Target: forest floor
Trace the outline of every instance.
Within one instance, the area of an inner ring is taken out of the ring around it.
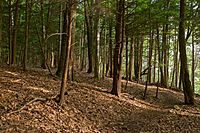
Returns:
[[[59,94],[60,86],[60,81],[48,74],[48,71],[38,69],[31,70],[24,72],[21,69],[1,67],[0,70],[0,132],[13,133],[41,133],[47,132],[51,133],[152,133],[175,133],[179,132],[184,133],[200,133],[200,97],[195,97],[196,103],[194,106],[183,105],[183,93],[163,88],[159,88],[158,98],[155,98],[156,90],[155,86],[148,87],[147,96],[144,101],[143,98],[144,86],[133,82],[128,82],[126,89],[125,88],[126,81],[123,81],[123,86],[122,95],[119,97],[114,96],[109,93],[112,87],[112,79],[108,78],[99,80],[95,80],[92,75],[85,72],[75,72],[75,82],[69,83],[66,90],[68,93],[65,97],[65,103],[63,107],[58,106],[58,105],[53,98]]]

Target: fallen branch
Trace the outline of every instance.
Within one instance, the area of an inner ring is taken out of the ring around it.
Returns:
[[[17,113],[26,108],[26,106],[27,106],[37,101],[42,101],[43,102],[49,100],[55,99],[57,96],[56,94],[56,96],[48,98],[35,98],[32,100],[23,105],[22,107],[14,111],[12,111],[6,114],[7,115],[14,114],[12,113]]]

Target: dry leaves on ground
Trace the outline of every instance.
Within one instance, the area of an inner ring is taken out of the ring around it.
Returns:
[[[76,82],[69,83],[66,90],[69,94],[65,96],[65,105],[61,107],[52,99],[59,94],[60,86],[60,81],[48,75],[48,72],[40,69],[24,72],[19,69],[13,68],[0,68],[0,132],[42,132],[73,133],[85,132],[98,133],[122,133],[163,132],[175,132],[193,132],[197,133],[200,132],[200,110],[198,105],[200,100],[196,97],[197,106],[187,106],[182,104],[183,95],[179,92],[177,92],[163,88],[159,88],[159,99],[155,98],[156,87],[152,87],[148,88],[147,100],[142,100],[144,86],[129,81],[127,88],[123,90],[122,96],[120,98],[112,95],[109,93],[112,87],[112,79],[106,78],[103,80],[97,80],[93,78],[93,75],[77,71],[75,76]],[[124,86],[127,81],[123,81]]]

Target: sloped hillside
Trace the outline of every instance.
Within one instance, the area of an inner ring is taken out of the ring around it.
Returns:
[[[187,106],[182,104],[183,100],[183,95],[179,92],[174,91],[163,88],[159,88],[159,97],[155,99],[155,93],[156,87],[149,87],[146,100],[142,100],[144,86],[129,81],[127,88],[123,90],[122,96],[120,98],[109,94],[112,86],[112,79],[106,78],[103,80],[96,80],[91,77],[93,76],[83,72],[76,72],[75,81],[69,84],[67,90],[68,94],[65,97],[66,104],[62,107],[58,106],[54,99],[59,94],[60,84],[59,80],[48,75],[48,72],[40,69],[30,70],[26,72],[13,68],[0,68],[0,132],[13,133],[18,132],[39,133],[37,132],[62,133],[128,133],[153,132],[157,133],[164,132],[168,133],[187,132],[200,132],[200,99],[196,97],[197,104],[194,106]],[[124,86],[126,83],[124,80],[123,82]]]

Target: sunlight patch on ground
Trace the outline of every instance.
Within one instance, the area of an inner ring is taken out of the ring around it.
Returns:
[[[5,71],[5,73],[12,74],[13,76],[17,76],[19,74],[13,73],[15,72]]]
[[[125,100],[127,101],[133,105],[139,108],[153,110],[161,110],[161,108],[159,106],[151,104],[150,103],[144,102],[140,100],[135,98],[134,100]]]
[[[30,86],[26,88],[39,91],[42,91],[44,93],[50,93],[50,91],[40,87],[36,87]]]
[[[16,83],[20,83],[21,79],[17,79],[15,80],[11,80],[11,82]]]
[[[1,91],[4,91],[2,92],[1,92],[3,96],[3,93],[4,92],[12,93],[17,94],[18,92],[12,90],[6,89],[1,89]]]

